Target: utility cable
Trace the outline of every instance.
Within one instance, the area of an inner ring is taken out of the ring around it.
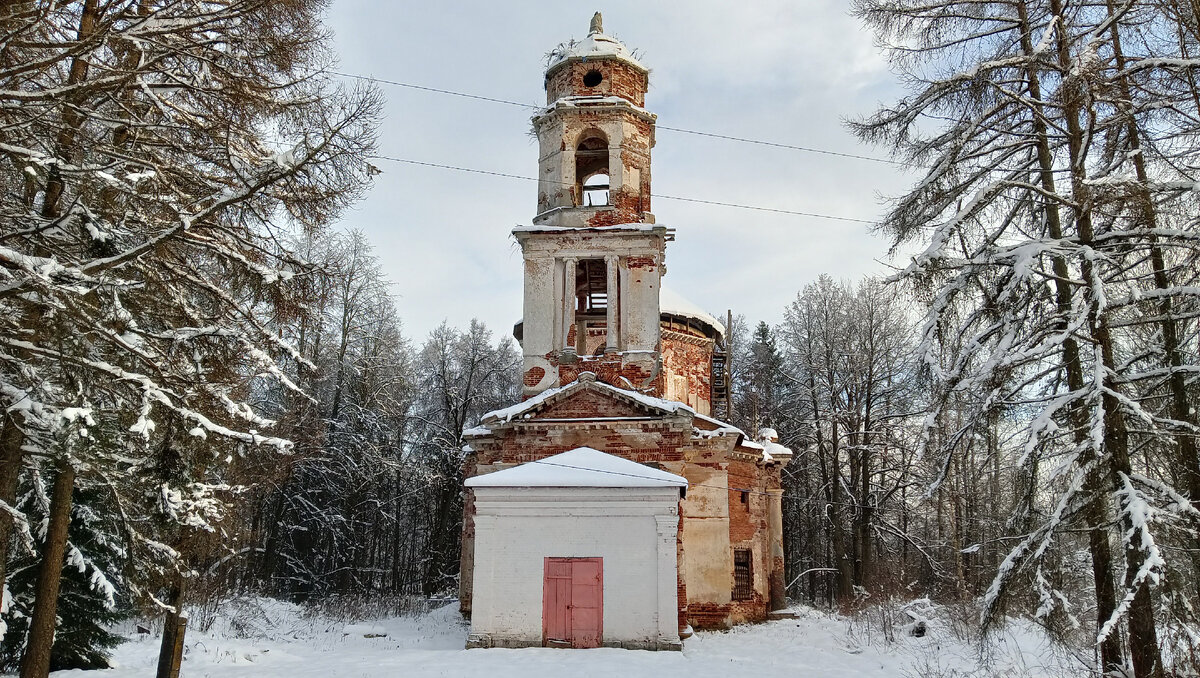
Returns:
[[[736,142],[860,160],[911,168],[918,166],[906,162],[882,158],[783,143],[661,125],[656,125],[657,129]],[[535,110],[539,110],[547,107],[509,100],[408,83],[387,79],[333,71],[328,71],[331,75],[428,92],[501,104]]]
[[[703,199],[652,193],[650,197],[662,199],[743,209],[857,223],[872,225],[877,222],[855,218],[754,205],[716,201]],[[418,166],[429,167],[534,182],[544,181],[534,177],[437,163],[428,162],[383,155],[371,155],[370,158]]]
[[[592,468],[559,463],[542,459],[529,462],[543,465],[619,476],[646,479],[646,476],[632,473]],[[771,493],[751,488],[741,488],[689,482],[688,487],[704,487],[714,489],[770,496]],[[796,501],[805,501],[800,497],[789,497],[781,494],[781,499]],[[854,505],[849,503],[837,502],[849,506]]]

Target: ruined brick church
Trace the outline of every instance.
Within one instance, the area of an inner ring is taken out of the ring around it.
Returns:
[[[621,42],[604,33],[598,13],[585,39],[562,44],[552,54],[545,73],[547,105],[532,118],[539,145],[537,215],[513,231],[524,258],[523,318],[514,331],[524,355],[524,401],[485,416],[480,426],[467,431],[466,492],[459,604],[472,619],[472,646],[616,646],[672,649],[690,628],[718,628],[761,619],[785,605],[780,472],[792,454],[772,439],[757,440],[712,415],[728,415],[724,326],[717,319],[662,287],[667,247],[675,231],[657,223],[651,211],[651,150],[654,146],[656,116],[644,108],[649,72]]]

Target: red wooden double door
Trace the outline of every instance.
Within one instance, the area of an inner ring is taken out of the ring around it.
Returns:
[[[593,648],[600,646],[603,629],[603,567],[602,558],[558,558],[546,557],[544,568],[543,623],[543,645],[549,647]]]

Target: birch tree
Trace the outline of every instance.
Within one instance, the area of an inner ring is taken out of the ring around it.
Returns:
[[[803,289],[788,308],[780,333],[783,343],[782,376],[786,381],[794,412],[783,417],[785,430],[806,450],[786,471],[794,493],[823,507],[818,520],[828,539],[828,556],[825,566],[836,569],[835,596],[840,605],[851,603],[856,589],[864,593],[884,588],[875,568],[876,553],[889,552],[894,559],[913,537],[907,531],[903,514],[902,490],[909,481],[911,410],[916,399],[905,304],[877,281],[866,279],[856,286],[823,276]],[[796,482],[813,489],[796,493]]]

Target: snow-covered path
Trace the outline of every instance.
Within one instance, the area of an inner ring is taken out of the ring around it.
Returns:
[[[738,627],[731,631],[699,633],[685,642],[684,652],[654,652],[607,649],[584,650],[522,649],[463,650],[467,629],[452,606],[418,617],[401,617],[354,625],[304,617],[291,605],[273,602],[254,612],[224,616],[206,632],[190,631],[183,671],[184,678],[278,677],[283,678],[357,678],[361,677],[544,678],[566,677],[667,678],[808,677],[943,676],[1048,676],[1073,675],[1061,667],[1041,667],[1039,658],[1049,654],[1034,635],[1008,636],[981,669],[972,649],[950,638],[904,638],[890,646],[877,637],[865,644],[844,620],[808,610],[798,619]],[[107,671],[54,673],[61,678],[143,678],[154,674],[158,638],[135,639],[117,649],[113,658],[118,667]]]

